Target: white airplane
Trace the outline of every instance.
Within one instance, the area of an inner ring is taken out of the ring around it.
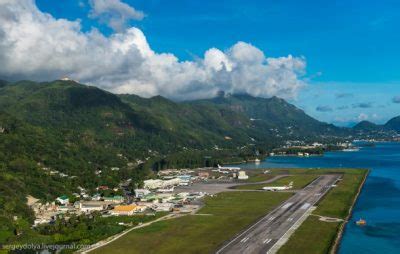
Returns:
[[[164,193],[173,192],[174,190],[174,186],[170,187],[172,188],[157,189],[157,192]]]
[[[221,170],[229,170],[230,171],[241,170],[241,168],[237,167],[223,167],[218,164],[218,169]]]
[[[264,187],[261,189],[268,191],[274,191],[287,190],[292,188],[293,186],[293,182],[290,182],[289,185],[283,186],[276,186]]]

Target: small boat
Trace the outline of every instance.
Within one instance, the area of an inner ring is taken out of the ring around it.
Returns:
[[[363,219],[358,219],[360,220],[356,221],[356,223],[358,226],[362,226],[366,225],[366,221]]]
[[[342,151],[347,152],[354,152],[359,151],[359,148],[355,147],[356,148],[347,148],[342,150]]]
[[[261,163],[259,162],[261,161],[257,158],[253,161],[257,164]]]

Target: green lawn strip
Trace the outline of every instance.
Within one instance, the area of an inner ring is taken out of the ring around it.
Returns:
[[[346,174],[364,174],[365,170],[364,169],[342,168],[270,168],[266,169],[254,169],[254,173],[261,173],[268,169],[269,173],[270,174],[274,175],[281,174],[288,174],[292,175],[301,174],[313,174],[320,175],[326,173],[341,173],[346,172]]]
[[[293,194],[287,193],[242,192],[225,192],[205,199],[205,206],[197,213],[202,214],[213,214],[209,216],[202,216],[190,215],[175,219],[157,222],[149,226],[132,231],[126,235],[111,243],[101,248],[94,251],[93,253],[126,253],[126,249],[131,253],[210,253],[216,250],[224,241],[228,240],[274,208]]]
[[[291,182],[293,182],[293,189],[301,189],[303,188],[310,183],[319,176],[317,175],[304,174],[302,175],[287,176],[276,180],[271,183],[259,184],[253,184],[236,186],[235,188],[238,189],[242,189],[253,190],[262,189],[263,187],[272,186],[283,186],[287,185]]]
[[[310,216],[303,223],[295,232],[290,238],[288,242],[277,252],[280,254],[285,254],[300,253],[315,254],[328,253],[331,245],[332,245],[335,239],[337,230],[342,222],[326,222],[320,221],[318,217]]]
[[[353,203],[354,198],[356,195],[359,187],[364,177],[364,174],[349,174],[345,173],[342,180],[337,183],[337,186],[330,190],[327,194],[318,205],[316,210],[313,213],[318,215],[345,219],[349,213],[349,209]]]

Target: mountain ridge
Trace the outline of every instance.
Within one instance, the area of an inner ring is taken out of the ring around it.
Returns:
[[[83,85],[73,81],[56,80],[51,82],[18,81],[14,83],[0,82],[0,173],[0,219],[14,225],[13,218],[9,215],[17,215],[32,224],[33,220],[32,211],[26,206],[26,196],[31,195],[44,201],[52,201],[58,195],[66,194],[71,196],[78,191],[78,187],[83,186],[90,192],[95,192],[97,187],[103,185],[114,187],[119,185],[123,180],[131,179],[130,189],[138,187],[143,179],[151,177],[153,172],[165,168],[186,168],[202,166],[212,166],[230,159],[241,161],[265,155],[274,148],[285,145],[287,141],[303,141],[307,143],[318,141],[330,143],[353,137],[356,128],[342,128],[316,120],[300,109],[280,98],[275,97],[267,98],[254,97],[245,94],[231,95],[193,101],[175,102],[161,96],[147,98],[124,94],[117,95],[92,86]],[[388,127],[395,128],[400,119],[389,120]],[[112,168],[120,169],[115,172]]]
[[[353,129],[357,131],[374,132],[383,131],[389,131],[400,132],[400,116],[396,116],[388,120],[386,123],[382,124],[378,124],[365,120],[358,123],[351,129]]]

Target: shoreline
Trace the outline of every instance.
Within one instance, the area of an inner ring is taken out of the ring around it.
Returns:
[[[367,172],[366,172],[364,177],[353,200],[353,202],[349,209],[349,213],[343,223],[341,224],[336,237],[334,243],[331,247],[330,253],[333,254],[339,253],[338,252],[345,229],[346,226],[352,216],[353,212],[353,209],[364,186],[367,178],[370,172],[369,168]]]

